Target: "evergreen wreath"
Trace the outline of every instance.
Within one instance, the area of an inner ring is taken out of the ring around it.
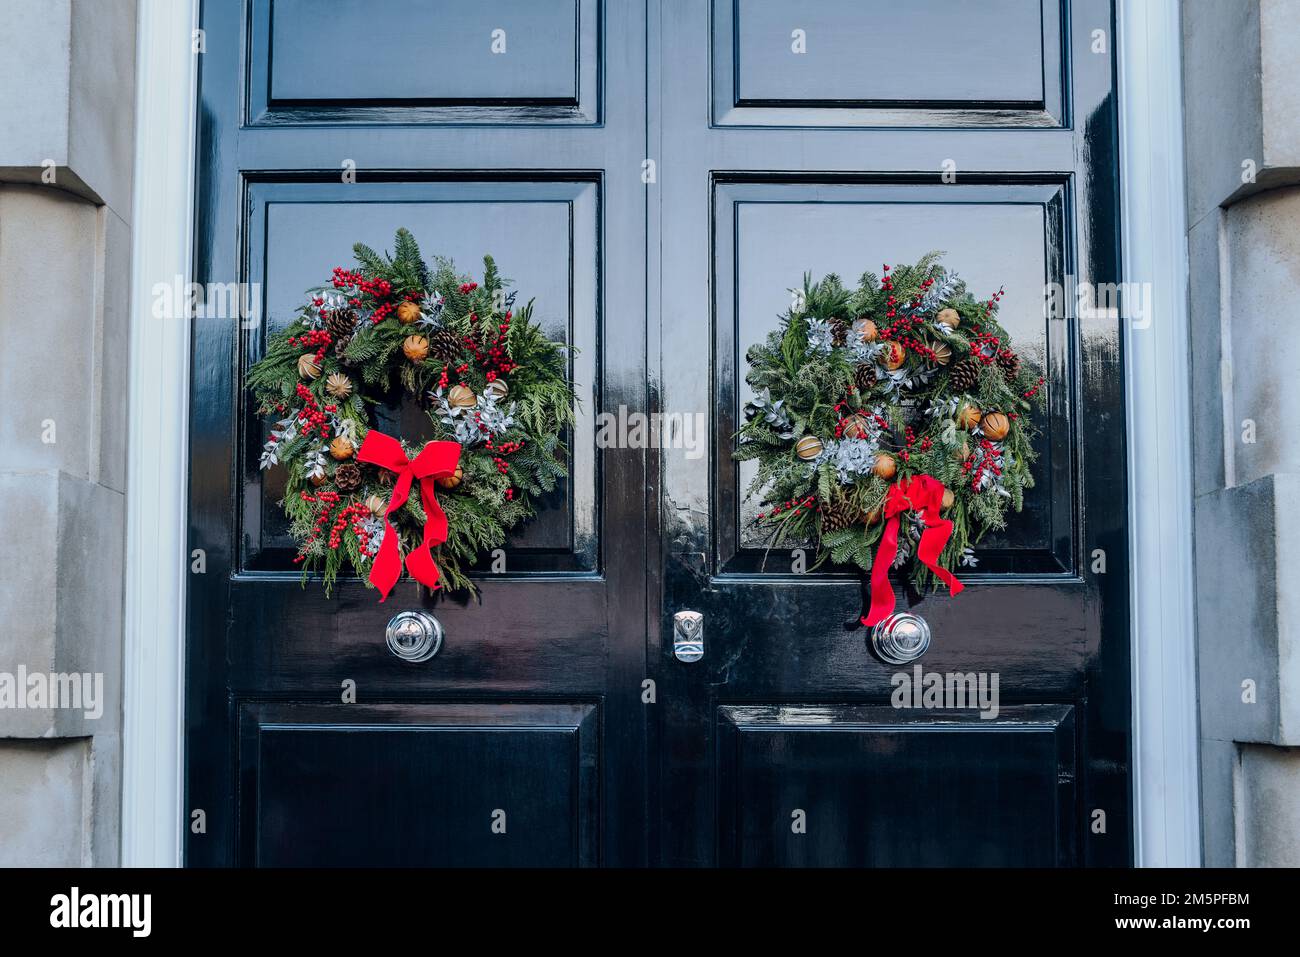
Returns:
[[[1033,486],[1034,426],[1029,414],[1043,399],[1043,380],[1026,369],[996,317],[1002,291],[978,302],[933,251],[916,264],[864,273],[856,289],[847,289],[833,273],[814,283],[808,273],[776,330],[746,353],[750,369],[745,379],[755,393],[737,437],[736,459],[757,461],[757,471],[747,493],[761,504],[754,523],[769,547],[815,544],[816,567],[826,562],[856,566],[864,576],[864,625],[877,623],[868,619],[867,573],[884,558],[889,565],[876,571],[893,609],[887,570],[909,566],[910,581],[921,591],[944,580],[955,594],[961,587],[949,570],[977,564],[973,547],[988,530],[1005,528],[1008,509],[1021,510],[1025,490]]]
[[[515,311],[515,298],[490,255],[485,257],[482,283],[457,273],[451,260],[436,258],[427,265],[410,231],[398,229],[392,254],[381,255],[360,242],[353,247],[358,269],[334,268],[331,283],[312,289],[290,325],[270,338],[264,356],[248,371],[247,384],[259,404],[259,414],[277,416],[261,455],[260,468],[284,467],[287,474],[283,507],[303,566],[303,583],[319,569],[327,594],[347,565],[385,594],[402,571],[400,557],[391,576],[382,575],[384,540],[391,529],[413,575],[427,585],[472,593],[476,590],[465,569],[482,553],[503,545],[507,532],[534,514],[536,496],[552,490],[567,471],[563,431],[574,422],[576,397],[567,376],[566,346],[549,340],[532,316],[533,301]],[[416,398],[430,419],[432,440],[415,444],[371,431],[371,406],[400,400],[402,394]]]

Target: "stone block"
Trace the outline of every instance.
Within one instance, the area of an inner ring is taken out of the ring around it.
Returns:
[[[1193,493],[1197,495],[1224,487],[1224,399],[1221,368],[1221,325],[1219,264],[1219,215],[1205,217],[1188,231],[1189,274],[1190,373],[1191,381],[1190,404],[1193,474]]]
[[[1195,224],[1214,209],[1262,191],[1300,182],[1300,90],[1294,80],[1294,52],[1300,41],[1300,0],[1183,0],[1182,9],[1183,69],[1187,163],[1188,222]],[[1244,178],[1246,162],[1251,164],[1250,177]]]
[[[6,470],[60,470],[81,478],[98,480],[100,443],[95,433],[99,422],[93,386],[102,332],[99,311],[98,279],[103,265],[100,253],[101,211],[66,193],[36,187],[0,186],[0,326],[3,330],[4,349],[0,351],[0,402],[6,410],[0,421],[0,443],[6,450]]]
[[[0,858],[0,867],[37,866],[74,867],[92,863],[89,822],[92,802],[90,745],[87,739],[23,741],[0,740]]]
[[[18,671],[90,675],[99,681],[98,716],[87,716],[85,708],[0,708],[0,737],[63,737],[117,733],[121,715],[122,625],[124,574],[125,499],[121,493],[59,473],[37,473],[0,473],[0,494],[24,520],[23,559],[8,564],[9,573],[0,577],[0,603],[10,614],[10,626],[0,633],[0,673],[17,676]]]
[[[1237,744],[1203,737],[1200,742],[1201,816],[1201,829],[1203,849],[1203,867],[1234,867],[1236,822],[1233,790],[1235,772],[1239,754]]]
[[[1188,162],[1186,170],[1188,223],[1193,225],[1243,187],[1243,161],[1253,160],[1257,168],[1263,163],[1262,94],[1259,78],[1260,50],[1259,5],[1257,0],[1184,0],[1182,6],[1184,113],[1184,137]]]
[[[0,34],[0,181],[46,183],[41,177],[52,169],[55,182],[45,187],[65,190],[113,209],[129,221],[133,180],[133,138],[136,0],[0,0],[0,19],[10,27]]]
[[[1241,748],[1235,791],[1239,799],[1237,828],[1238,838],[1236,865],[1249,867],[1300,867],[1300,800],[1300,749],[1253,745]]]
[[[1230,340],[1232,378],[1230,431],[1233,484],[1245,484],[1273,473],[1300,473],[1300,448],[1292,439],[1293,418],[1300,405],[1300,342],[1285,333],[1300,278],[1300,186],[1263,193],[1235,204],[1223,212],[1229,289],[1226,329]]]
[[[1198,636],[1198,665],[1202,737],[1225,741],[1300,746],[1300,596],[1295,593],[1295,560],[1300,559],[1300,475],[1273,475],[1246,485],[1212,492],[1196,499],[1195,534]]]

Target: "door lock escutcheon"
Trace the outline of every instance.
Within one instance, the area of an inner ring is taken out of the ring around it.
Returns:
[[[703,614],[695,611],[686,610],[677,612],[674,617],[673,652],[678,661],[689,663],[700,660],[704,654]]]

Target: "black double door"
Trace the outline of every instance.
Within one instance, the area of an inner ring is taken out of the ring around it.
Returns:
[[[1130,860],[1128,625],[1120,326],[1112,315],[1044,315],[1044,287],[1118,281],[1112,9],[1105,0],[867,2],[528,0],[208,0],[203,4],[195,280],[253,283],[262,321],[194,320],[190,549],[203,551],[188,591],[186,860],[193,865],[697,865],[1118,864]],[[987,539],[964,595],[917,604],[935,634],[922,671],[998,676],[998,714],[891,706],[899,671],[871,657],[862,633],[843,630],[859,599],[854,577],[767,557],[746,530],[745,472],[728,455],[745,392],[743,350],[773,325],[806,270],[853,275],[940,248],[977,292],[1006,287],[1002,319],[1049,382],[1037,488],[1005,533]],[[383,606],[356,580],[329,596],[299,584],[274,473],[257,470],[261,429],[241,384],[267,337],[358,240],[385,249],[399,225],[470,270],[490,251],[551,332],[576,347],[572,370],[581,400],[568,485],[507,549],[505,573],[483,569],[481,604],[436,601],[404,582]],[[703,427],[703,443],[598,443],[600,416],[665,413]],[[424,608],[446,627],[443,649],[420,665],[393,657],[382,638],[393,613]],[[673,615],[684,610],[703,615],[704,658],[682,662],[673,655]]]

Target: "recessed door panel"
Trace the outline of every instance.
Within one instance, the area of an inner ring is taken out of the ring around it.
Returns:
[[[251,703],[244,706],[241,721],[241,844],[246,863],[261,866],[582,866],[596,860],[598,758],[594,704],[358,705],[325,706]]]
[[[1074,828],[1074,724],[1069,706],[1023,706],[1005,709],[989,721],[974,713],[901,712],[885,707],[796,705],[782,706],[743,705],[718,709],[720,863],[732,866],[1055,866],[1071,860]]]
[[[1062,122],[1062,21],[1060,0],[932,0],[902,4],[887,0],[812,0],[794,5],[780,0],[713,0],[714,111],[719,125],[792,126],[978,125],[983,126],[1053,126]]]
[[[914,262],[929,252],[940,251],[979,300],[1004,290],[999,315],[1027,366],[1048,379],[1048,407],[1037,414],[1037,486],[1027,494],[1023,512],[1010,514],[1007,528],[986,535],[977,551],[981,572],[1059,573],[1071,570],[1072,504],[1075,484],[1070,446],[1072,326],[1063,315],[1049,321],[1044,290],[1064,282],[1064,189],[1054,185],[865,185],[722,183],[716,189],[717,388],[717,434],[733,434],[740,425],[739,412],[752,397],[743,352],[773,329],[806,271],[818,276],[832,271],[852,285],[864,269]],[[788,563],[766,561],[765,544],[752,525],[759,506],[744,495],[758,467],[753,461],[737,464],[724,455],[719,462],[718,566],[722,573],[781,572]]]
[[[426,255],[451,258],[460,272],[482,277],[484,252],[492,255],[523,301],[536,299],[534,316],[552,338],[572,347],[572,372],[579,394],[578,421],[570,438],[569,477],[546,497],[536,519],[512,534],[505,554],[509,568],[522,573],[531,569],[591,571],[597,567],[596,474],[593,421],[596,326],[596,187],[589,183],[522,182],[430,183],[335,184],[257,183],[251,191],[249,275],[265,322],[252,331],[244,357],[245,369],[261,355],[267,336],[291,321],[307,289],[326,281],[331,266],[352,263],[352,243],[363,242],[378,251],[390,250],[395,230],[403,225],[413,232]],[[258,469],[258,450],[265,428],[247,408],[244,418],[250,443],[244,450],[245,498],[244,568],[295,573],[293,543],[279,502],[283,494],[283,471]],[[374,409],[375,428],[409,438],[432,437],[428,416],[418,401],[396,396],[392,404]]]
[[[594,123],[597,117],[600,38],[598,4],[592,0],[437,0],[250,0],[248,112],[254,125],[366,122],[499,123]]]

